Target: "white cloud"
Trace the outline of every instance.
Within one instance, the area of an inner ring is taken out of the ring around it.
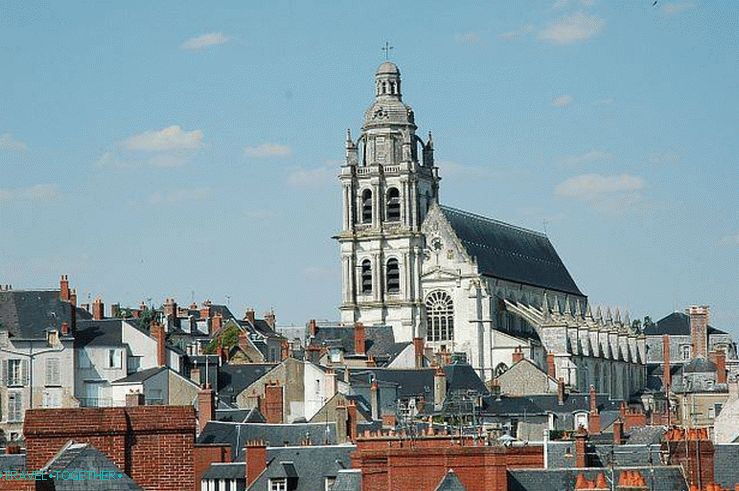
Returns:
[[[17,151],[21,152],[27,150],[27,146],[24,142],[17,139],[10,133],[4,133],[0,135],[0,150],[6,150]]]
[[[566,95],[562,95],[555,97],[552,101],[552,105],[556,107],[565,107],[571,105],[574,100],[574,98],[570,95],[564,94]]]
[[[207,187],[202,188],[183,189],[175,189],[164,192],[156,192],[151,195],[148,200],[149,204],[155,205],[166,204],[172,204],[189,201],[202,201],[208,198],[211,194],[211,189]]]
[[[270,143],[265,143],[255,146],[246,146],[244,149],[244,154],[249,157],[258,159],[262,158],[283,157],[291,156],[292,151],[290,147],[285,145]]]
[[[662,5],[660,9],[663,14],[669,15],[673,15],[681,13],[694,7],[694,5],[692,2],[684,1],[678,2],[669,2]]]
[[[522,37],[534,31],[534,26],[531,24],[527,24],[518,29],[502,33],[498,35],[498,38],[505,40],[512,40],[517,38]]]
[[[560,197],[578,200],[602,209],[613,211],[622,210],[637,204],[642,201],[642,191],[646,185],[642,177],[625,174],[609,176],[597,174],[583,174],[566,179],[555,187],[555,195]]]
[[[226,36],[221,32],[211,32],[189,39],[182,43],[181,48],[187,50],[200,50],[209,47],[223,44],[229,41],[230,38]]]
[[[173,125],[162,129],[149,131],[130,137],[121,144],[127,149],[135,151],[144,151],[151,152],[177,150],[194,150],[202,147],[203,135],[202,130],[185,131],[178,125]]]
[[[480,43],[481,39],[478,33],[474,32],[465,32],[467,33],[462,33],[455,35],[455,40],[458,44],[469,45],[475,45]]]
[[[339,171],[336,165],[327,164],[321,167],[309,168],[298,167],[291,170],[287,177],[287,184],[294,187],[319,187],[333,183],[337,176]]]
[[[595,15],[589,15],[582,12],[577,13],[565,16],[551,23],[539,33],[539,39],[548,42],[561,45],[570,44],[588,39],[599,33],[605,27],[605,21],[601,18]]]
[[[52,184],[38,184],[29,187],[13,188],[0,188],[0,202],[32,201],[37,202],[54,200],[60,196],[56,185]]]
[[[599,150],[593,150],[577,155],[573,155],[562,158],[562,163],[567,166],[578,166],[590,164],[596,162],[609,160],[613,160],[613,155],[607,152]]]

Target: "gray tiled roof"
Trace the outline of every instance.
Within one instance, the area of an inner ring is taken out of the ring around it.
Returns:
[[[673,312],[650,326],[644,329],[644,334],[652,336],[655,335],[681,335],[690,336],[690,316],[682,312]],[[708,334],[727,334],[723,331],[715,328],[709,325],[708,328]]]
[[[466,491],[466,489],[461,482],[453,470],[450,469],[444,477],[434,491]]]
[[[113,381],[113,383],[136,383],[141,382],[148,379],[153,376],[158,374],[162,371],[168,370],[166,367],[155,367],[143,370],[131,374],[126,377]]]
[[[365,352],[368,356],[372,356],[379,361],[384,361],[392,359],[399,353],[398,349],[402,349],[395,341],[394,333],[391,326],[365,326]],[[310,342],[315,345],[340,346],[346,354],[355,354],[355,339],[354,334],[355,330],[353,326],[325,325],[319,325],[316,334]]]
[[[97,346],[106,347],[123,347],[122,334],[122,319],[105,319],[103,320],[83,320],[77,321],[77,328],[74,334],[75,342],[74,340],[75,347]]]
[[[250,385],[278,365],[271,363],[255,363],[253,364],[227,364],[218,368],[218,384],[217,389],[219,397],[225,397],[227,400],[236,396]]]
[[[587,479],[593,480],[598,473],[610,473],[609,468],[599,468],[573,469],[515,469],[508,470],[508,491],[536,491],[569,490],[574,489],[576,479],[578,474],[583,473]],[[683,476],[681,466],[658,466],[652,467],[644,466],[640,467],[617,468],[614,472],[614,477],[617,483],[622,470],[635,470],[641,473],[652,491],[687,491],[688,487]]]
[[[326,478],[336,478],[340,470],[349,468],[351,464],[350,454],[357,448],[353,445],[333,445],[329,446],[308,446],[267,448],[268,465],[266,469],[248,489],[261,491],[267,488],[268,478],[285,477],[295,483],[295,487],[288,488],[295,491],[313,491],[325,489]]]
[[[61,491],[90,491],[104,489],[111,491],[133,491],[142,489],[128,476],[123,472],[104,454],[89,444],[83,443],[75,443],[71,441],[51,460],[43,469],[49,471],[61,472],[65,470],[74,470],[107,471],[121,477],[108,480],[103,482],[99,480],[67,480],[59,479],[54,481],[54,489]]]
[[[475,257],[481,274],[493,277],[577,295],[583,296],[546,235],[481,216],[445,206],[439,206],[441,211],[453,229],[470,256]]]
[[[237,462],[235,463],[211,463],[205,473],[203,474],[202,479],[221,480],[219,479],[234,480],[239,480],[237,479],[245,480],[245,466],[244,462]]]
[[[226,422],[249,423],[265,423],[266,420],[257,407],[249,409],[216,409],[216,420]]]
[[[2,290],[0,294],[0,327],[8,330],[11,336],[28,339],[35,338],[45,338],[45,330],[50,329],[60,330],[63,322],[70,323],[72,308],[71,303],[60,301],[60,290]],[[78,308],[76,316],[84,318],[90,315]]]
[[[718,444],[714,446],[714,481],[724,487],[733,489],[735,485],[739,484],[739,451],[739,443],[731,443],[727,444]]]
[[[361,491],[362,487],[362,477],[360,469],[348,469],[344,470],[340,470],[337,475],[336,480],[330,491]]]
[[[209,421],[197,439],[198,443],[227,443],[231,445],[234,460],[242,460],[245,443],[250,440],[263,440],[269,445],[275,446],[284,445],[300,445],[305,438],[309,438],[312,445],[335,444],[337,440],[336,422],[322,423],[304,423],[282,424],[250,423],[234,423],[219,421]]]

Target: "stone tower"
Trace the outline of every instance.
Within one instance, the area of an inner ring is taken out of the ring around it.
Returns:
[[[402,101],[400,70],[394,63],[384,61],[375,74],[375,99],[366,111],[360,137],[355,142],[348,130],[346,141],[346,158],[339,177],[342,188],[343,215],[342,230],[336,238],[340,245],[342,268],[342,289],[341,318],[344,323],[362,322],[366,325],[381,324],[393,326],[397,341],[410,339],[420,333],[419,326],[422,319],[422,293],[420,289],[421,262],[423,258],[424,238],[421,232],[421,225],[432,202],[438,199],[438,169],[434,166],[433,145],[430,134],[427,143],[417,136],[413,110]]]

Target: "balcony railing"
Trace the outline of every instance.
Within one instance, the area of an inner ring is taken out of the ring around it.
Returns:
[[[110,407],[114,405],[112,398],[80,398],[80,407]]]

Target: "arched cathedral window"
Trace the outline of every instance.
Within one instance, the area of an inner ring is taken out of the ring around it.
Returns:
[[[387,193],[387,221],[399,221],[401,217],[401,211],[400,194],[398,188],[390,188]]]
[[[372,272],[371,263],[369,259],[365,259],[361,264],[361,293],[372,293]]]
[[[368,189],[363,192],[362,197],[362,223],[372,223],[372,191]]]
[[[398,260],[393,258],[387,261],[386,274],[386,281],[387,283],[386,288],[388,293],[398,293],[400,290],[400,270]]]
[[[427,296],[425,304],[426,304],[428,324],[427,339],[430,341],[444,341],[453,340],[454,319],[453,302],[450,296],[446,293],[442,291],[433,291]]]

